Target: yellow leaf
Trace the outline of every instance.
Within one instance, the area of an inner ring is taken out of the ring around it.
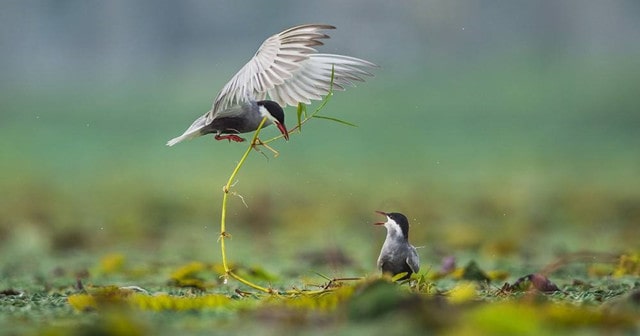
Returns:
[[[70,295],[67,299],[68,303],[75,309],[78,311],[83,311],[92,310],[97,308],[97,304],[95,299],[93,296],[86,294],[76,294]]]
[[[605,277],[610,275],[614,273],[614,266],[609,264],[591,264],[593,265],[589,265],[587,271],[589,276],[596,277]]]
[[[117,253],[113,253],[105,256],[100,260],[99,269],[99,273],[105,274],[109,274],[118,272],[122,270],[125,262],[125,258],[124,255]]]
[[[179,268],[170,275],[173,280],[180,281],[187,279],[192,278],[198,273],[203,271],[207,268],[205,264],[201,262],[195,261],[187,264]]]
[[[210,308],[216,308],[228,304],[230,300],[228,297],[218,294],[209,294],[200,296],[188,297],[181,297],[171,296],[167,294],[163,294],[152,296],[141,294],[136,294],[131,297],[130,302],[133,305],[143,310],[163,311],[168,310],[182,311],[189,310],[200,310]]]
[[[536,335],[541,333],[541,325],[542,319],[539,311],[536,310],[534,306],[508,302],[499,303],[485,304],[474,310],[469,313],[469,320],[465,324],[474,326],[475,334],[521,335]]]
[[[617,266],[613,273],[613,277],[621,277],[627,275],[640,275],[640,253],[632,253],[630,254],[624,254],[620,256],[618,265]]]
[[[461,267],[459,267],[454,270],[454,271],[450,273],[452,278],[457,279],[462,279],[462,278],[464,274],[465,269]]]
[[[395,275],[390,279],[394,282],[395,282],[406,276],[409,273],[407,272],[402,272],[400,273],[399,273]]]
[[[477,294],[476,285],[471,282],[462,282],[453,288],[448,292],[448,301],[455,304],[467,302],[473,300],[477,298]]]
[[[493,270],[491,271],[487,271],[486,273],[491,280],[494,281],[501,281],[505,280],[509,277],[509,273],[507,271],[499,270]]]

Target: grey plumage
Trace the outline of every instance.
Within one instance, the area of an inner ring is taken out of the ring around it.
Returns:
[[[403,214],[397,213],[389,213],[378,211],[377,212],[387,217],[386,222],[379,222],[374,224],[379,225],[384,225],[387,231],[387,234],[377,261],[377,266],[380,271],[384,273],[394,275],[406,272],[407,274],[399,280],[408,279],[412,273],[417,273],[419,270],[419,258],[415,247],[410,244],[408,240],[408,230],[409,226],[407,218]]]

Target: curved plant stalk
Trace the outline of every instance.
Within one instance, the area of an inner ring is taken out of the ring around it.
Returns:
[[[226,282],[228,276],[252,288],[266,293],[275,294],[297,295],[300,294],[319,294],[331,290],[330,286],[326,286],[319,290],[302,290],[296,289],[280,291],[258,285],[248,280],[243,278],[231,270],[227,261],[225,239],[232,236],[226,232],[226,220],[228,195],[232,186],[241,168],[244,164],[251,151],[259,145],[268,146],[266,145],[284,136],[282,134],[266,141],[262,141],[257,138],[266,121],[266,117],[264,117],[256,130],[248,147],[234,169],[223,189],[223,195],[219,238],[221,249],[222,262],[225,274],[224,277]],[[302,125],[313,118],[325,119],[338,122],[344,124],[354,126],[353,124],[335,118],[316,115],[325,107],[333,94],[334,69],[332,69],[330,85],[329,91],[320,104],[313,113],[307,115],[306,108],[303,104],[299,104],[297,112],[298,116],[298,125],[288,132],[295,132],[300,133]],[[331,281],[352,280],[356,278],[345,278],[343,279],[334,279]]]
[[[228,265],[227,261],[225,243],[225,238],[229,238],[230,236],[226,231],[226,215],[228,195],[232,184],[251,151],[257,143],[258,136],[267,118],[264,117],[258,127],[247,149],[234,169],[227,183],[223,188],[223,197],[222,204],[219,241],[220,241],[222,261],[225,274],[225,282],[227,281],[226,277],[229,276],[246,285],[255,289],[265,292],[271,292],[271,290],[253,283],[243,278],[232,272]]]

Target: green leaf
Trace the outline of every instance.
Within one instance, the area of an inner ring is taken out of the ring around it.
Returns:
[[[298,103],[297,112],[298,130],[301,131],[302,121],[302,116],[304,115],[305,119],[307,116],[306,107],[307,106],[302,103]]]
[[[491,280],[487,274],[481,269],[475,261],[471,260],[465,267],[462,275],[462,279],[478,281],[485,282],[483,281],[490,282]]]
[[[315,118],[323,119],[333,121],[346,125],[353,127],[358,127],[358,126],[352,123],[342,120],[332,117],[317,115],[313,115],[314,119]]]
[[[395,282],[406,276],[409,273],[407,272],[402,272],[397,274],[392,277],[392,281]]]

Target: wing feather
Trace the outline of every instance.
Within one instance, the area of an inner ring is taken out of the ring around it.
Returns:
[[[320,30],[332,29],[336,28],[329,25],[309,24],[290,28],[265,40],[251,60],[224,86],[215,99],[211,111],[206,115],[207,122],[211,122],[219,112],[231,106],[264,94],[270,89],[283,84],[288,79],[300,68],[300,64],[316,51],[313,47],[322,45],[321,40],[329,37]]]
[[[355,57],[327,54],[318,54],[315,47],[323,45],[322,40],[330,37],[323,30],[335,29],[335,26],[319,24],[307,24],[290,28],[265,40],[253,57],[225,85],[215,98],[211,110],[197,120],[180,136],[169,141],[168,146],[199,135],[200,130],[208,125],[217,117],[235,115],[244,111],[236,106],[252,101],[265,99],[267,95],[283,107],[296,105],[301,102],[307,104],[314,100],[320,100],[331,90],[341,91],[374,75],[367,69],[376,68],[375,64]],[[333,72],[333,84],[331,81]]]
[[[419,263],[419,259],[416,248],[412,246],[411,245],[410,250],[411,256],[406,259],[406,262],[412,271],[414,273],[418,273],[420,267]]]
[[[322,40],[330,37],[321,31],[336,28],[330,25],[308,24],[290,28],[265,40],[251,60],[240,69],[216,96],[212,108],[205,116],[207,125],[217,117],[221,111],[250,100],[261,100],[268,96],[282,106],[295,106],[300,102],[308,104],[313,100],[320,100],[328,93],[331,86],[331,74],[334,70],[333,89],[341,90],[374,75],[366,69],[378,67],[373,63],[353,57],[328,54],[318,54],[315,47],[323,45]]]
[[[279,85],[268,91],[269,97],[283,106],[296,106],[299,102],[308,103],[312,100],[319,100],[328,93],[331,87],[331,77],[332,71],[334,72],[333,89],[337,91],[345,90],[346,87],[354,86],[356,82],[362,82],[368,77],[374,76],[368,69],[377,67],[375,64],[358,58],[346,56],[329,54],[311,54],[308,59],[301,63],[300,69],[294,73],[291,78],[284,80],[283,84]],[[285,94],[285,92],[298,92],[302,94],[302,97],[290,94]]]

